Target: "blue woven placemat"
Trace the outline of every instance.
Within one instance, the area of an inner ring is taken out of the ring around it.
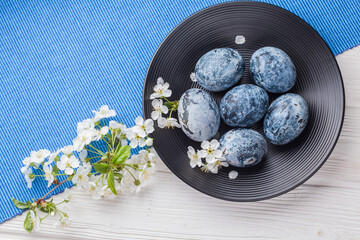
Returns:
[[[119,1],[7,1],[0,0],[0,88],[1,100],[0,123],[0,223],[22,212],[11,205],[10,196],[24,201],[44,195],[46,191],[45,181],[36,180],[33,184],[33,188],[29,190],[21,173],[22,159],[29,155],[30,151],[45,148],[52,150],[70,144],[76,133],[76,122],[91,116],[91,110],[106,104],[118,111],[117,120],[131,126],[135,117],[142,114],[142,90],[145,74],[150,60],[160,43],[173,28],[188,16],[203,8],[225,1],[217,0],[198,1],[168,0],[151,1],[145,0]],[[360,2],[356,0],[264,0],[282,7],[301,17],[317,30],[328,44],[335,55],[360,44]]]

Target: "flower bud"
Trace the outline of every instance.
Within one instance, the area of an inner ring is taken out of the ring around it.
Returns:
[[[30,179],[34,179],[35,177],[36,176],[32,173],[30,173],[29,176]]]
[[[42,208],[46,208],[47,207],[47,203],[44,201],[40,203],[40,205]]]
[[[134,183],[137,187],[138,186],[142,183],[137,179],[134,181]]]

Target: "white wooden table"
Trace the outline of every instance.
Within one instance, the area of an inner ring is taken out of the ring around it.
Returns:
[[[74,219],[71,227],[64,231],[57,230],[51,225],[55,222],[47,220],[41,225],[42,231],[30,235],[22,228],[25,214],[18,216],[0,225],[0,239],[127,239],[131,240],[140,239],[152,239],[156,240],[167,239],[227,239],[232,240],[236,239],[257,240],[266,239],[289,240],[333,239],[360,240],[360,79],[360,46],[337,56],[345,84],[346,94],[346,111],[343,129],[339,140],[331,156],[322,168],[306,183],[294,190],[277,198],[260,202],[248,203],[236,203],[219,200],[205,195],[189,187],[168,170],[166,166],[159,160],[158,165],[158,170],[152,183],[137,195],[122,196],[115,200],[103,201],[96,201],[84,193],[74,189],[78,197],[77,207],[68,212]]]

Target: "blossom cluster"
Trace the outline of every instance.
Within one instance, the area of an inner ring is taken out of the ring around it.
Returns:
[[[196,166],[200,167],[202,171],[217,174],[219,169],[223,167],[228,167],[229,165],[226,161],[226,160],[223,156],[223,152],[219,149],[218,149],[220,145],[218,141],[219,140],[214,139],[209,142],[210,141],[203,141],[201,144],[201,150],[196,150],[191,146],[188,147],[188,151],[187,153],[190,160],[190,166],[193,168],[197,167]]]
[[[157,120],[158,126],[161,128],[175,128],[173,127],[182,128],[178,122],[176,118],[172,118],[172,113],[177,110],[178,105],[178,101],[171,101],[166,99],[172,95],[172,91],[169,89],[170,85],[166,82],[164,82],[163,78],[159,77],[157,80],[157,84],[154,88],[154,92],[149,96],[152,101],[153,110],[150,117],[154,120]],[[167,118],[163,117],[163,114],[169,114]],[[162,101],[165,100],[165,102]]]
[[[72,144],[52,152],[46,149],[31,152],[30,156],[24,159],[21,171],[24,175],[28,188],[32,187],[33,181],[37,178],[41,178],[47,181],[47,187],[52,189],[46,195],[32,202],[24,202],[11,198],[16,207],[30,210],[25,219],[24,228],[29,232],[39,229],[39,223],[49,216],[59,216],[59,221],[55,225],[62,229],[68,225],[71,220],[65,212],[61,209],[60,204],[68,203],[73,199],[66,188],[66,197],[62,202],[54,204],[52,200],[44,200],[50,193],[66,182],[71,181],[78,188],[88,193],[95,199],[111,199],[120,194],[139,192],[148,182],[155,171],[155,155],[148,150],[153,143],[153,139],[149,136],[154,130],[154,123],[152,119],[145,120],[141,117],[135,118],[135,126],[129,128],[125,125],[113,120],[106,120],[117,115],[115,111],[104,105],[97,111],[93,111],[94,117],[82,121],[77,124],[77,135]],[[144,148],[136,154],[131,155],[131,149]],[[39,215],[43,213],[47,214],[43,218]]]

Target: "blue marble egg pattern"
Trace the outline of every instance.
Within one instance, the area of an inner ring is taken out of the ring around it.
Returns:
[[[233,129],[224,134],[219,140],[220,144],[220,148],[223,152],[224,156],[229,164],[236,167],[246,167],[253,166],[259,163],[267,153],[267,145],[266,141],[262,135],[256,131],[251,129]]]
[[[296,70],[294,65],[292,61],[288,55],[283,51],[277,48],[273,47],[264,47],[257,50],[252,56],[250,60],[250,74],[257,85],[262,87],[269,92],[276,93],[283,93],[289,90],[294,86],[296,79]]]
[[[216,134],[219,128],[220,122],[220,115],[218,106],[209,94],[202,90],[193,88],[186,91],[182,96],[179,101],[178,110],[178,118],[182,128],[183,132],[191,139],[199,142],[213,138]]]
[[[201,57],[198,61],[195,67],[195,76],[198,83],[204,88],[210,91],[219,92],[227,89],[235,85],[239,81],[243,74],[245,66],[245,61],[242,55],[236,50],[229,48],[218,48],[208,52]]]
[[[222,118],[226,124],[232,127],[248,127],[254,124],[262,118],[265,114],[269,105],[269,99],[268,95],[265,90],[255,85],[251,84],[243,84],[235,87],[226,93],[222,99],[220,105],[220,113]]]
[[[305,100],[300,96],[296,94],[289,93],[281,96],[274,100],[271,104],[268,110],[264,120],[264,131],[265,135],[270,141],[272,143],[276,145],[283,145],[288,143],[292,141],[298,137],[307,125],[309,115],[308,106]]]

